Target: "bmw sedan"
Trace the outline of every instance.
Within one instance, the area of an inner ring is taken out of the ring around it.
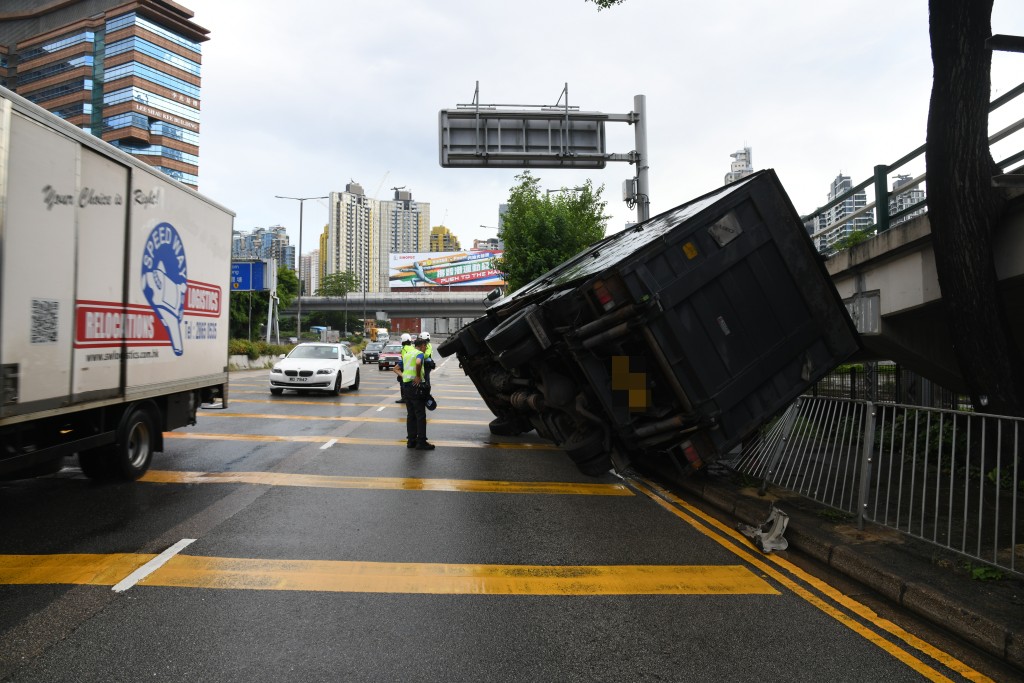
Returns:
[[[352,352],[347,344],[337,343],[303,343],[294,347],[287,356],[283,355],[270,371],[269,384],[271,394],[280,395],[286,388],[301,391],[326,391],[338,395],[343,387],[352,390],[358,389],[360,379],[359,370],[360,362]]]

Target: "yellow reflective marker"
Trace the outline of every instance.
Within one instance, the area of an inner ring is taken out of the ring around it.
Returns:
[[[341,476],[264,472],[198,472],[149,470],[139,481],[151,483],[192,484],[200,483],[221,484],[230,483],[281,486],[371,490],[402,490],[536,494],[611,496],[631,496],[635,495],[627,486],[617,483],[526,482],[471,480]]]

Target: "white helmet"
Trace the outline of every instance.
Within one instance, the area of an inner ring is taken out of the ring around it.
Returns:
[[[407,333],[403,333],[401,336],[401,341],[403,344],[412,342],[412,337]]]
[[[429,332],[424,331],[419,334],[419,339],[427,340],[429,341],[430,340],[430,336]]]

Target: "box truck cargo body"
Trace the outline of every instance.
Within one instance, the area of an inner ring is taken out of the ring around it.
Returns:
[[[233,214],[185,186],[0,87],[0,382],[0,476],[16,476],[56,469],[64,457],[78,452],[83,470],[91,476],[137,477],[147,469],[153,451],[162,450],[162,432],[193,423],[201,403],[227,404],[228,285]]]
[[[764,170],[602,240],[516,292],[494,302],[485,315],[464,327],[437,348],[442,356],[456,355],[496,417],[490,432],[507,436],[533,430],[561,446],[583,471],[594,475],[645,458],[671,458],[682,468],[696,468],[728,451],[860,347],[857,334],[806,232],[774,172]]]

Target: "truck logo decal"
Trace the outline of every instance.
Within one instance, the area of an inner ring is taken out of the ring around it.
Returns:
[[[167,333],[175,355],[181,356],[184,350],[182,328],[188,284],[186,255],[181,238],[172,224],[165,222],[155,226],[146,240],[142,260],[141,284],[144,295]]]

